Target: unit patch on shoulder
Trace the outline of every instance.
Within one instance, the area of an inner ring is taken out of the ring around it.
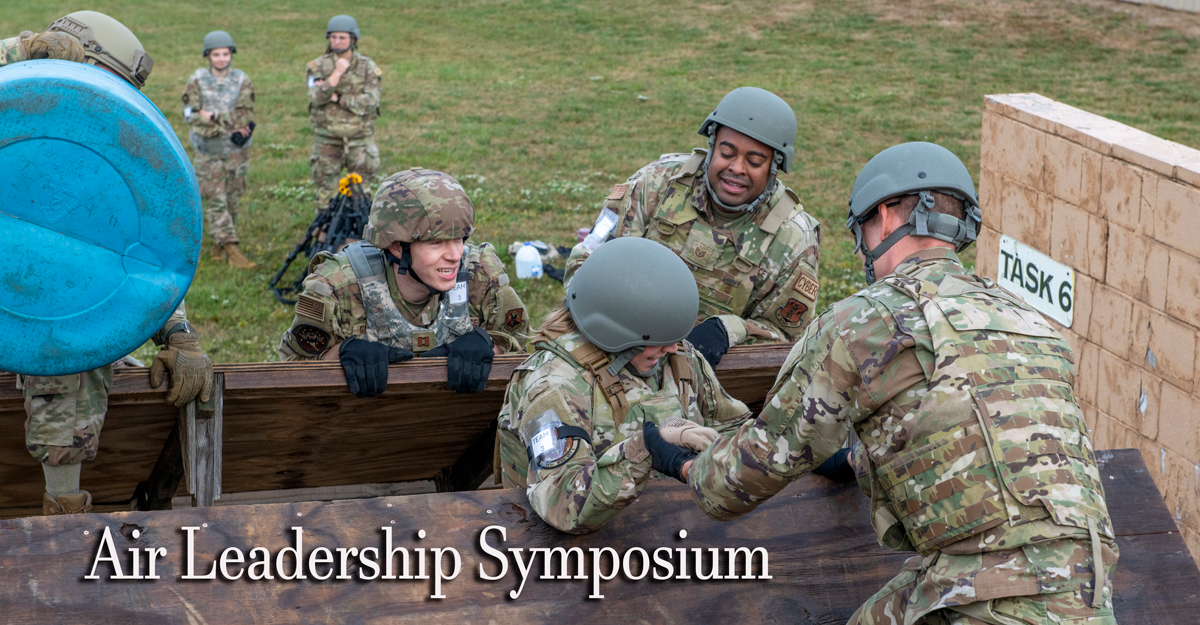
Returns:
[[[327,347],[331,338],[329,333],[322,329],[308,324],[302,324],[292,328],[292,335],[300,348],[307,353],[313,355],[317,355],[323,352]]]
[[[523,324],[524,308],[509,309],[506,313],[504,326],[510,330],[514,330]]]
[[[606,199],[609,200],[619,200],[625,197],[629,184],[615,184]]]
[[[817,298],[819,287],[818,281],[814,278],[804,273],[799,273],[794,285],[794,290],[809,299],[815,302]]]
[[[802,319],[804,314],[808,311],[808,306],[795,298],[789,298],[787,302],[781,306],[778,312],[779,317],[785,324],[792,325],[798,325]]]

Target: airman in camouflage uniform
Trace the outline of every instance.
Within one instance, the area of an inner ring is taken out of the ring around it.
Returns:
[[[776,170],[790,171],[797,127],[794,114],[784,100],[766,91],[745,86],[728,94],[701,127],[700,134],[710,137],[709,150],[697,149],[690,154],[666,154],[611,189],[591,237],[575,247],[568,259],[565,278],[568,283],[585,257],[607,237],[645,237],[665,244],[686,261],[701,291],[696,329],[689,338],[714,366],[731,345],[793,342],[812,318],[818,293],[819,223],[801,207],[798,196],[776,180]],[[725,179],[733,180],[747,197],[742,205],[732,206],[721,200],[721,193],[729,194]],[[754,181],[762,180],[763,192],[754,196]]]
[[[336,192],[342,169],[361,175],[368,187],[376,182],[380,159],[373,134],[380,107],[382,70],[372,60],[356,51],[360,34],[357,23],[350,16],[340,15],[330,19],[327,29],[327,38],[330,42],[325,54],[307,63],[307,79],[310,117],[314,136],[314,144],[311,159],[311,170],[316,190],[316,211],[323,210]]]
[[[474,229],[474,209],[460,184],[446,173],[414,168],[385,178],[374,198],[363,242],[355,243],[336,255],[324,251],[313,258],[297,304],[293,326],[283,334],[279,350],[282,360],[345,358],[345,344],[357,338],[420,354],[446,355],[455,360],[455,343],[482,339],[472,328],[486,330],[488,353],[523,352],[528,333],[528,311],[509,283],[505,268],[491,244],[468,245],[464,242]],[[446,266],[440,275],[422,261],[422,246],[442,246],[447,250],[434,261]]]
[[[182,97],[184,117],[190,127],[189,137],[194,149],[194,167],[205,206],[208,230],[213,239],[212,259],[227,260],[236,268],[249,269],[258,266],[241,255],[236,229],[239,199],[245,190],[254,121],[254,91],[251,81],[241,69],[230,69],[230,60],[237,49],[230,35],[223,31],[215,31],[205,36],[203,55],[210,59],[210,67],[197,69],[186,84]]]
[[[831,307],[812,324],[786,360],[761,414],[733,435],[718,440],[682,471],[699,506],[713,519],[730,520],[747,513],[840,450],[851,431],[862,441],[853,454],[861,485],[871,495],[874,526],[881,545],[917,552],[901,573],[858,610],[851,623],[1113,623],[1110,581],[1118,555],[1092,446],[1074,395],[1075,365],[1071,347],[1035,310],[994,283],[965,271],[956,254],[973,241],[981,220],[971,176],[951,152],[930,143],[910,143],[889,148],[866,165],[853,188],[849,221],[864,256],[870,286]],[[874,282],[875,265],[887,276]]]
[[[691,328],[698,297],[686,266],[665,247],[642,239],[623,239],[601,247],[583,265],[569,288],[565,306],[548,319],[535,338],[535,352],[513,372],[506,393],[506,402],[499,416],[495,474],[507,488],[526,488],[532,508],[549,524],[565,532],[581,533],[598,529],[639,495],[650,476],[651,464],[642,440],[642,423],[683,419],[694,428],[702,425],[715,439],[717,432],[734,429],[751,414],[744,404],[726,394],[705,359],[687,343],[678,344]],[[553,411],[560,423],[575,429],[558,458],[540,463],[528,451],[537,421],[546,411]],[[603,327],[614,323],[624,328],[630,337],[614,339]],[[638,354],[627,357],[627,343],[633,343]],[[634,269],[644,272],[638,279],[626,279]],[[662,319],[670,320],[674,328],[662,329]],[[656,335],[656,342],[641,340]]]
[[[81,462],[95,459],[113,377],[112,367],[139,363],[127,356],[122,361],[78,374],[58,376],[18,375],[17,386],[24,391],[26,416],[26,448],[42,465],[48,485],[43,498],[43,514],[87,513],[91,508],[91,494],[79,489]],[[43,33],[24,32],[19,37],[0,40],[0,66],[31,59],[58,59],[104,66],[140,90],[154,65],[133,33],[110,16],[90,11],[78,11],[57,20]],[[171,380],[167,400],[178,406],[185,405],[198,396],[206,402],[212,389],[212,363],[200,346],[198,336],[187,320],[183,302],[151,340],[163,348],[156,357],[150,372],[152,388],[160,386],[168,372]]]

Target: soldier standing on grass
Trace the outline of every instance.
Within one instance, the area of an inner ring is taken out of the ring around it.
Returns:
[[[337,191],[337,184],[343,169],[360,175],[366,183],[368,194],[380,166],[379,152],[374,141],[375,121],[379,114],[382,72],[373,60],[357,52],[360,31],[356,21],[348,15],[339,15],[329,19],[326,36],[328,41],[326,53],[307,64],[307,79],[310,117],[314,136],[314,144],[311,159],[311,170],[316,190],[316,211],[322,210]]]
[[[459,182],[445,173],[415,168],[385,178],[374,198],[363,241],[353,243],[339,253],[322,252],[313,258],[296,305],[294,323],[282,336],[279,350],[282,360],[338,359],[342,364],[350,391],[361,397],[372,397],[387,388],[387,363],[410,359],[414,356],[447,356],[448,388],[461,393],[484,391],[494,354],[523,351],[528,332],[528,312],[511,286],[503,264],[490,244],[469,245],[465,242],[474,230],[475,209]]]
[[[250,79],[242,70],[231,68],[232,55],[238,51],[231,36],[226,31],[212,31],[204,37],[202,55],[209,59],[209,67],[196,70],[188,81],[182,97],[184,117],[190,128],[189,136],[195,152],[194,166],[204,203],[208,230],[213,238],[212,260],[228,260],[229,264],[239,269],[252,269],[258,266],[241,254],[235,228],[239,200],[245,189],[254,122],[254,92]]]
[[[699,134],[708,137],[708,150],[696,149],[690,154],[667,154],[635,173],[624,183],[613,186],[591,236],[573,249],[566,266],[566,283],[596,246],[613,237],[638,236],[666,244],[688,264],[700,290],[700,305],[695,328],[687,338],[714,367],[732,345],[795,341],[812,318],[818,292],[819,224],[803,210],[796,195],[777,180],[777,172],[791,171],[796,141],[796,116],[786,101],[763,89],[744,87],[728,93],[700,127]]]
[[[85,513],[92,509],[92,494],[80,489],[81,463],[95,459],[113,377],[113,368],[131,360],[128,356],[122,361],[78,374],[55,376],[19,375],[17,379],[26,401],[26,449],[42,466],[47,486],[43,498],[44,515]],[[0,66],[32,59],[54,59],[91,64],[112,73],[141,90],[154,64],[134,34],[117,20],[98,12],[78,11],[56,20],[42,33],[23,32],[19,37],[0,40]],[[212,390],[212,363],[200,345],[198,335],[188,322],[183,302],[151,339],[162,348],[150,368],[151,386],[157,388],[169,372],[170,386],[166,400],[180,407],[197,398],[207,402]]]
[[[850,624],[913,623],[945,624],[1080,623],[1114,624],[1111,581],[1118,555],[1095,455],[1074,393],[1075,367],[1071,346],[1035,310],[988,279],[967,273],[956,255],[974,241],[982,219],[971,176],[956,156],[938,145],[917,142],[898,145],[881,152],[862,169],[851,192],[848,225],[863,256],[868,287],[834,305],[811,325],[786,361],[759,417],[697,455],[663,442],[651,426],[644,433],[655,467],[688,483],[699,506],[714,520],[731,520],[743,516],[830,457],[848,467],[841,446],[852,430],[861,441],[851,456],[860,481],[872,500],[872,520],[880,545],[919,554],[851,617]]]

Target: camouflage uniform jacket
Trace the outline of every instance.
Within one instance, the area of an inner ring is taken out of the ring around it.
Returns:
[[[235,130],[246,127],[253,119],[255,97],[252,84],[247,75],[239,69],[232,69],[226,77],[218,78],[207,68],[200,68],[193,73],[185,87],[182,97],[184,117],[190,128],[189,136],[195,150],[209,155],[222,156],[250,148],[252,139],[240,148],[228,139]],[[211,121],[199,114],[201,109],[216,113]]]
[[[497,470],[506,488],[526,488],[532,508],[548,523],[565,532],[582,533],[599,528],[638,496],[649,477],[652,463],[642,441],[642,427],[646,419],[656,423],[677,416],[726,432],[751,416],[744,404],[726,394],[706,361],[685,341],[678,354],[663,359],[660,379],[644,378],[623,369],[617,374],[630,409],[619,424],[608,401],[595,382],[595,378],[571,353],[579,348],[592,346],[576,331],[536,343],[534,353],[512,373],[506,392],[506,402],[499,416],[497,443]],[[572,437],[561,465],[540,469],[529,479],[530,461],[521,431],[524,420],[533,418],[552,408],[564,424],[581,427],[590,434],[591,445]]]
[[[24,48],[21,44],[21,36],[4,39],[0,39],[0,66],[6,65],[19,62],[26,60],[26,53]]]
[[[1051,570],[1035,564],[1007,569],[1002,578],[981,574],[981,563],[1025,546],[1061,539],[1089,542],[1109,555],[1113,537],[1091,444],[1073,394],[1074,368],[1071,346],[1032,309],[990,281],[967,274],[952,251],[936,247],[920,251],[900,264],[896,272],[833,306],[815,321],[790,353],[759,416],[728,437],[721,438],[695,460],[688,476],[694,499],[710,517],[726,521],[747,513],[835,453],[853,430],[862,442],[855,454],[861,482],[872,498],[873,522],[882,545],[921,553],[927,566],[943,555],[941,566],[964,569],[966,575],[924,580],[941,600],[930,610],[999,597],[1063,592],[1091,582],[1092,575],[1066,574],[1055,580]],[[1038,559],[1037,548],[1024,551],[1030,561]]]
[[[367,333],[367,316],[360,284],[345,254],[332,255],[324,252],[313,258],[297,302],[294,323],[282,336],[279,351],[282,360],[316,359],[348,337],[364,338]],[[468,245],[464,251],[468,256],[468,302],[472,324],[485,329],[506,352],[523,352],[528,334],[528,311],[510,285],[504,265],[490,244],[484,243],[478,246]],[[412,305],[400,297],[395,282],[395,274],[390,267],[386,273],[389,292],[403,316],[415,326],[427,327],[437,318],[440,298],[432,297],[424,305]]]
[[[370,58],[354,52],[350,65],[336,87],[329,87],[328,78],[334,72],[337,54],[327,53],[307,64],[307,78],[310,116],[314,135],[320,143],[341,143],[347,139],[358,139],[372,137],[381,99],[381,79],[382,71]],[[336,92],[339,99],[335,103],[331,98]]]
[[[662,242],[683,258],[695,276],[701,294],[697,322],[713,316],[719,317],[725,326],[731,345],[795,341],[812,318],[818,293],[819,223],[802,208],[795,194],[781,184],[763,208],[721,226],[714,224],[702,164],[707,151],[698,149],[691,154],[667,154],[633,174],[626,182],[615,186],[604,204],[620,218],[614,236],[637,236]],[[573,249],[566,267],[566,283],[590,252],[582,242]]]

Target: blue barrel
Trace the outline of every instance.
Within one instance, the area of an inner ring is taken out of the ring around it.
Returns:
[[[113,74],[86,64],[40,59],[0,67],[0,234],[3,238],[4,268],[0,275],[0,369],[32,375],[58,375],[87,371],[119,359],[144,343],[164,323],[188,291],[197,266],[202,230],[201,200],[193,169],[171,126],[150,99]]]

